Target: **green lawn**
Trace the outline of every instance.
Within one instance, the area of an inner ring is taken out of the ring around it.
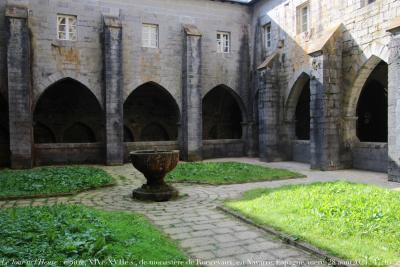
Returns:
[[[8,209],[0,210],[0,260],[7,261],[18,260],[28,260],[43,259],[56,262],[55,266],[63,266],[70,262],[85,261],[85,266],[99,265],[103,263],[107,266],[114,264],[114,266],[143,266],[179,266],[174,263],[159,265],[140,265],[141,261],[187,261],[186,255],[178,249],[176,245],[162,234],[140,215],[117,212],[110,212],[100,211],[76,205],[57,205],[59,206]],[[126,264],[121,264],[120,260],[124,260]],[[186,264],[181,266],[190,266]],[[76,264],[72,266],[80,266]]]
[[[15,197],[23,197],[39,195],[49,195],[63,193],[72,193],[105,185],[113,182],[113,178],[105,171],[95,167],[76,166],[72,167],[46,167],[36,168],[29,170],[0,170],[0,198]]]
[[[374,266],[379,265],[388,265],[400,261],[400,192],[368,185],[356,184],[345,182],[333,182],[331,183],[317,183],[309,185],[295,185],[272,189],[259,189],[246,192],[243,198],[239,200],[230,200],[226,202],[227,207],[231,208],[243,214],[258,223],[268,225],[287,233],[302,240],[306,241],[335,255],[350,260],[359,261],[364,265]]]
[[[171,182],[188,182],[193,183],[216,184],[228,184],[252,182],[284,179],[305,177],[301,174],[282,169],[274,169],[245,163],[225,162],[198,162],[196,163],[181,163],[171,172],[167,174],[166,181]]]

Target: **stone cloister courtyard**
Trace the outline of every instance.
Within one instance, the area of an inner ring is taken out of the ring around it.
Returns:
[[[128,164],[121,166],[98,166],[116,178],[116,185],[109,187],[83,192],[76,195],[67,196],[0,201],[0,206],[2,210],[11,208],[26,207],[49,206],[59,204],[77,204],[102,210],[143,214],[153,224],[176,243],[190,259],[192,263],[196,262],[200,266],[327,266],[333,263],[337,258],[328,254],[328,259],[319,251],[311,251],[292,243],[283,240],[279,235],[273,234],[257,227],[257,223],[250,223],[227,212],[221,208],[225,199],[237,199],[246,191],[258,188],[273,188],[289,185],[303,184],[320,182],[347,181],[354,183],[364,183],[388,189],[398,189],[400,184],[387,181],[387,174],[366,171],[352,170],[343,170],[328,172],[310,170],[307,164],[293,162],[265,163],[253,158],[227,158],[210,161],[214,162],[235,162],[248,163],[273,168],[282,168],[302,174],[306,177],[273,181],[220,185],[205,185],[189,183],[174,184],[183,196],[178,199],[166,202],[144,202],[132,200],[131,194],[133,189],[141,185],[145,180],[142,174]],[[142,261],[143,266],[180,266],[176,263],[158,262]],[[346,266],[357,266],[360,262],[346,260],[337,263]],[[125,258],[126,262],[119,265],[135,266]],[[370,262],[366,264],[373,267],[375,262]],[[85,265],[95,264],[86,260]]]
[[[37,0],[0,0],[0,266],[216,266],[400,266],[400,0]]]

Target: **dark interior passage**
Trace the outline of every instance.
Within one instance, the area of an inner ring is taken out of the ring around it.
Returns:
[[[203,99],[202,105],[203,117],[203,140],[224,139],[240,139],[242,136],[242,128],[241,124],[242,120],[242,113],[239,105],[232,94],[231,90],[223,86],[218,86],[211,90]]]
[[[295,115],[295,131],[296,139],[299,140],[309,140],[310,138],[310,81],[309,79],[303,87],[297,103]]]
[[[134,137],[130,129],[125,125],[124,128],[124,142],[134,142]]]
[[[361,142],[387,142],[388,132],[388,94],[387,90],[388,86],[388,67],[385,62],[381,61],[369,76],[361,92],[357,107],[357,136]]]
[[[162,141],[177,140],[178,134],[178,125],[180,118],[179,108],[174,99],[166,89],[155,83],[149,82],[139,87],[133,91],[124,103],[124,124],[125,122],[124,138],[125,142],[152,141]]]
[[[140,139],[143,141],[150,141],[157,140],[164,141],[171,140],[167,132],[164,127],[159,124],[155,123],[152,123],[147,125],[142,129]]]
[[[64,131],[63,140],[64,143],[92,143],[96,142],[96,138],[94,133],[93,132],[89,127],[82,123],[74,123],[73,125],[68,128]]]
[[[34,142],[37,143],[54,143],[56,142],[56,138],[54,134],[51,129],[39,122],[36,122],[34,126]]]
[[[41,96],[36,106],[34,114],[34,135],[35,143],[88,143],[101,142],[103,139],[103,112],[96,98],[90,90],[77,81],[70,79],[64,79],[49,87]]]

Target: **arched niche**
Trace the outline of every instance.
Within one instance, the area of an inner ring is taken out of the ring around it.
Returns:
[[[148,82],[138,87],[129,95],[124,104],[124,123],[134,137],[135,137],[134,142],[147,141],[164,141],[177,140],[178,134],[178,124],[180,120],[180,115],[179,108],[173,96],[164,88],[158,84],[153,82]],[[157,133],[153,133],[151,129],[159,131]],[[164,133],[160,134],[160,128],[162,128]]]
[[[243,105],[239,96],[230,88],[223,85],[219,85],[208,92],[204,97],[202,102],[203,132],[203,140],[224,139],[238,139],[242,138],[242,127],[243,117],[245,119]]]
[[[103,112],[97,99],[89,89],[79,82],[70,78],[66,78],[58,81],[48,87],[41,95],[36,104],[34,112],[34,121],[35,125],[39,123],[46,126],[47,129],[52,129],[55,139],[48,138],[48,131],[43,131],[43,128],[34,128],[34,132],[35,140],[45,140],[62,143],[63,142],[83,143],[90,142],[101,142],[103,139]],[[77,133],[82,133],[81,139]]]

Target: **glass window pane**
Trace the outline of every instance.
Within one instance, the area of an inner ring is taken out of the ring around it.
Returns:
[[[69,25],[71,26],[75,26],[76,24],[76,18],[70,17],[68,23],[69,21]]]
[[[76,33],[74,32],[70,32],[69,35],[69,39],[75,41],[76,39]]]
[[[66,18],[64,17],[58,17],[58,23],[60,24],[64,24],[65,26],[66,22]]]
[[[59,32],[59,39],[64,40],[65,40],[66,34],[65,36],[65,32]]]

